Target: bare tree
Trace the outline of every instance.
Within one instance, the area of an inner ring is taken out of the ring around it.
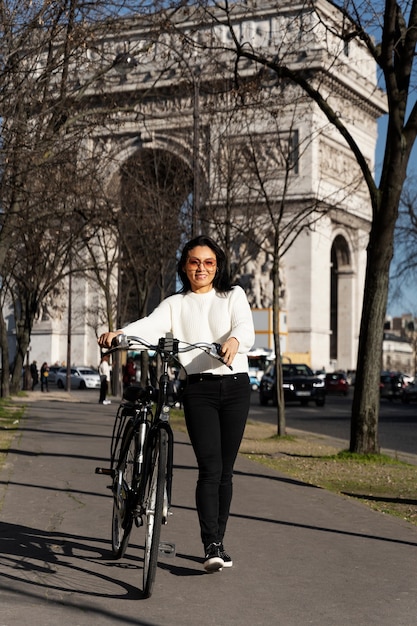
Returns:
[[[402,193],[399,212],[399,217],[396,225],[395,238],[395,254],[394,261],[391,273],[390,286],[390,292],[398,299],[402,294],[403,290],[415,281],[417,269],[417,189],[415,183],[415,174],[411,173],[407,180]]]
[[[129,274],[134,283],[134,296],[130,310],[125,312],[124,316],[136,317],[147,314],[150,301],[154,300],[153,305],[175,290],[175,269],[176,253],[179,247],[182,229],[180,210],[188,195],[191,185],[191,174],[186,165],[178,158],[167,152],[145,149],[122,166],[121,181],[121,211],[118,215],[118,230],[122,247],[122,268],[125,275]]]
[[[13,391],[18,388],[22,362],[29,342],[33,323],[45,299],[68,272],[68,261],[91,235],[91,216],[97,205],[101,187],[83,181],[97,181],[97,172],[101,165],[86,148],[85,135],[106,119],[106,110],[97,111],[86,97],[89,88],[114,66],[114,55],[95,45],[96,38],[110,31],[117,35],[121,15],[139,11],[139,4],[120,0],[87,2],[80,0],[67,0],[59,3],[4,0],[0,4],[1,51],[0,72],[0,101],[1,129],[0,158],[0,200],[2,209],[0,239],[0,271],[10,299],[15,305],[17,350],[12,383]],[[5,333],[1,333],[3,360],[8,358]],[[91,71],[87,71],[92,50],[98,59]],[[112,107],[114,103],[107,101],[105,106]],[[7,376],[7,366],[2,372]]]
[[[302,164],[317,137],[317,132],[311,131],[300,139],[299,126],[302,119],[308,127],[312,109],[302,90],[290,84],[279,83],[274,77],[262,71],[244,81],[228,95],[228,105],[223,113],[218,137],[211,140],[218,144],[217,155],[215,150],[211,165],[215,173],[212,189],[204,211],[205,220],[229,254],[231,277],[245,287],[253,308],[271,307],[273,312],[273,329],[277,371],[277,433],[285,436],[286,426],[281,367],[282,358],[280,332],[280,317],[284,304],[281,263],[300,234],[316,227],[319,220],[342,202],[358,185],[358,172],[353,171],[344,189],[320,198],[299,195],[303,185]],[[265,280],[269,283],[265,290],[263,286]]]
[[[7,292],[10,300],[13,304],[14,317],[16,321],[16,340],[17,350],[13,368],[11,391],[15,393],[19,389],[20,374],[30,341],[30,336],[34,320],[53,314],[54,300],[51,296],[62,292],[62,281],[69,271],[75,271],[75,264],[71,262],[79,254],[92,230],[93,225],[89,208],[85,203],[88,193],[92,189],[90,177],[87,182],[82,171],[72,166],[68,155],[61,167],[52,167],[50,163],[46,171],[41,168],[37,168],[37,180],[25,189],[33,191],[19,210],[19,219],[22,223],[14,234],[12,245],[3,265],[4,274],[7,278]],[[42,176],[47,177],[48,183],[42,181]]]
[[[357,372],[352,408],[351,451],[362,453],[378,452],[379,372],[382,353],[383,331],[389,284],[389,270],[393,252],[394,233],[402,189],[407,173],[408,162],[417,132],[417,104],[406,107],[416,85],[414,80],[417,33],[417,1],[399,2],[388,0],[375,3],[349,1],[331,3],[307,0],[295,9],[289,3],[282,7],[288,11],[290,31],[279,34],[276,50],[272,52],[246,37],[239,30],[240,18],[255,9],[226,2],[213,8],[205,6],[205,24],[212,23],[214,33],[216,25],[227,24],[231,44],[225,44],[225,38],[213,42],[217,49],[235,53],[236,77],[247,71],[247,62],[267,68],[279,78],[299,85],[323,113],[331,125],[342,135],[358,164],[369,193],[372,207],[372,221],[367,250],[367,262],[358,355]],[[349,46],[359,50],[365,47],[369,56],[379,68],[387,94],[388,108],[388,123],[384,157],[380,182],[376,182],[365,154],[352,132],[348,118],[348,106],[345,113],[339,102],[332,102],[326,83],[327,77],[333,77],[347,65],[344,57],[349,51]],[[309,58],[308,46],[303,46],[318,30],[330,46],[320,60],[313,55]]]

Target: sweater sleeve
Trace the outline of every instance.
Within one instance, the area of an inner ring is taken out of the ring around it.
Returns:
[[[172,332],[172,320],[171,307],[169,306],[168,299],[161,302],[147,317],[142,318],[127,325],[121,329],[124,334],[139,337],[153,344],[157,343],[160,337],[164,337],[168,332]]]
[[[245,292],[240,286],[233,287],[231,302],[231,321],[232,327],[229,337],[235,337],[239,342],[239,347],[238,352],[244,354],[250,351],[255,341],[255,336],[253,318],[252,314]]]

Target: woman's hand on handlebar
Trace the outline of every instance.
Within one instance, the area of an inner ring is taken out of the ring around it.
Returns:
[[[239,344],[238,340],[234,337],[231,337],[225,341],[221,346],[219,353],[223,360],[226,365],[230,367],[235,357],[237,352],[238,352]]]
[[[121,334],[123,334],[122,331],[118,330],[116,331],[111,331],[104,333],[99,337],[98,342],[99,346],[102,348],[106,348],[108,349],[112,347],[112,342],[114,338]]]

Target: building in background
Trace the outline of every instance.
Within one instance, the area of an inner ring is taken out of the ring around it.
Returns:
[[[399,371],[414,378],[417,373],[417,319],[413,315],[408,313],[398,317],[387,318],[384,329],[383,352],[383,361],[381,369],[387,371]]]
[[[87,138],[88,148],[102,158],[104,166],[103,178],[109,190],[123,192],[122,168],[145,153],[158,153],[159,158],[180,158],[199,179],[199,188],[210,194],[206,204],[222,210],[226,189],[216,176],[216,158],[228,148],[240,158],[248,141],[249,126],[252,140],[256,139],[265,168],[271,168],[275,173],[270,185],[270,201],[280,203],[285,172],[280,142],[286,141],[290,145],[294,162],[289,178],[285,203],[288,215],[294,215],[309,203],[316,203],[317,219],[294,241],[281,260],[282,288],[280,295],[282,350],[285,357],[309,363],[314,370],[355,370],[356,363],[366,261],[366,249],[371,221],[371,206],[367,190],[354,157],[342,138],[315,104],[304,98],[295,117],[293,101],[279,111],[280,133],[271,132],[265,115],[259,113],[259,103],[253,102],[251,125],[238,125],[234,135],[227,137],[228,145],[224,146],[225,116],[229,102],[225,96],[214,99],[221,77],[209,67],[204,73],[199,57],[187,59],[189,75],[185,80],[180,56],[177,65],[171,63],[170,72],[162,72],[168,50],[174,57],[183,53],[167,35],[137,63],[122,80],[115,70],[101,77],[99,95],[93,81],[85,93],[95,105],[109,97],[120,108],[106,117],[106,125]],[[236,15],[236,26],[242,29],[247,40],[263,38],[265,46],[275,50],[284,43],[273,40],[287,30],[295,37],[297,53],[294,64],[308,63],[309,72],[316,72],[333,108],[346,113],[347,126],[372,169],[374,165],[378,118],[385,112],[385,100],[377,85],[376,65],[360,42],[353,40],[348,44],[326,30],[306,3],[305,15],[299,7],[295,16],[292,2],[273,3],[266,1],[245,8],[245,13]],[[95,365],[100,361],[96,338],[107,326],[90,319],[95,306],[98,311],[105,301],[87,278],[79,276],[74,280],[71,323],[71,363]],[[257,347],[271,349],[272,290],[270,252],[263,251],[261,263],[258,252],[242,267],[242,274],[248,279],[244,284],[254,312]],[[68,310],[64,289],[62,313],[41,317],[33,329],[29,358],[52,363],[67,363]],[[87,49],[85,71],[95,73],[94,63],[114,61],[128,42],[132,50],[140,50],[150,28],[136,18],[125,24],[124,32],[102,42],[102,55]],[[266,209],[258,194],[252,201],[250,213],[261,216],[266,235],[269,228]],[[276,79],[266,82],[270,102],[276,102],[282,87]],[[320,2],[324,17],[334,19],[334,5],[324,0]],[[337,58],[329,70],[327,63],[328,44],[339,50]],[[224,27],[216,25],[211,33],[214,38],[225,36]],[[258,68],[249,65],[244,76],[249,79],[257,74]],[[235,208],[244,206],[242,197],[236,197]],[[13,323],[10,319],[9,331],[12,345]],[[191,95],[188,88],[190,81],[195,83]],[[183,27],[193,29],[192,20]]]

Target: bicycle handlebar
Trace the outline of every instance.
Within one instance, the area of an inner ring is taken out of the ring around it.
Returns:
[[[209,343],[205,342],[191,343],[181,341],[177,339],[174,339],[172,335],[168,335],[164,338],[160,338],[157,345],[152,344],[142,338],[134,336],[128,336],[123,334],[119,334],[113,339],[112,344],[114,348],[105,353],[109,354],[116,350],[123,349],[129,349],[141,346],[142,348],[154,351],[161,355],[170,356],[190,351],[194,349],[200,349],[210,356],[218,360],[225,365],[231,370],[233,370],[232,366],[227,364],[222,357],[219,352],[221,345],[218,343]],[[180,347],[179,343],[184,344]]]

